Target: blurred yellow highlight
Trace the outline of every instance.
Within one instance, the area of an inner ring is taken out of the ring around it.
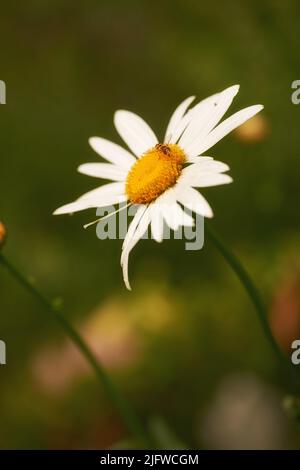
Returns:
[[[263,141],[268,135],[270,131],[269,124],[265,117],[261,114],[257,114],[239,127],[234,131],[235,136],[240,140],[247,143],[253,143]]]

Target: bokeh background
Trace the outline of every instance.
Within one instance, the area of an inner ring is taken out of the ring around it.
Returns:
[[[183,241],[167,241],[160,245],[152,241],[142,241],[132,253],[130,268],[133,293],[125,291],[119,264],[121,241],[98,241],[94,228],[84,232],[82,225],[95,217],[94,210],[63,217],[52,217],[53,210],[97,185],[97,181],[75,172],[80,163],[98,160],[88,145],[88,138],[95,134],[121,143],[111,121],[115,110],[122,107],[139,113],[162,135],[172,110],[182,99],[195,93],[200,99],[239,82],[242,88],[230,111],[260,102],[266,106],[261,116],[217,144],[210,154],[230,165],[235,184],[204,191],[215,211],[214,226],[248,268],[264,296],[274,334],[288,356],[291,342],[300,335],[299,173],[299,140],[300,106],[291,104],[291,83],[299,77],[299,2],[273,0],[202,2],[196,0],[138,1],[110,1],[30,0],[2,3],[0,20],[1,78],[7,85],[7,104],[0,107],[1,168],[0,173],[0,216],[9,231],[5,253],[50,297],[62,303],[71,321],[76,324],[123,392],[133,402],[143,421],[166,447],[221,448],[300,448],[299,428],[289,396],[298,393],[272,353],[254,311],[240,283],[208,240],[202,251],[185,251]],[[7,343],[7,366],[0,366],[0,448],[93,448],[135,446],[118,415],[91,372],[55,322],[2,268],[0,272],[0,338]]]

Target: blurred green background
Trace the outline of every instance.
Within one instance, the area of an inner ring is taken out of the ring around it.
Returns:
[[[196,448],[300,448],[299,424],[282,406],[287,394],[295,392],[289,378],[282,372],[263,334],[256,315],[241,285],[208,240],[202,251],[185,251],[183,241],[165,241],[161,246],[152,241],[142,241],[132,253],[130,265],[132,293],[125,291],[119,264],[121,240],[98,241],[94,230],[84,231],[81,226],[96,217],[93,210],[62,217],[51,216],[54,209],[96,186],[98,182],[75,172],[80,163],[98,160],[88,145],[88,138],[95,134],[121,143],[112,123],[114,110],[124,108],[139,113],[162,137],[170,114],[181,100],[193,94],[201,99],[238,82],[242,87],[230,112],[258,102],[266,107],[255,126],[233,133],[208,153],[230,165],[235,184],[204,191],[215,211],[214,225],[251,273],[266,300],[274,334],[288,355],[292,340],[300,336],[299,173],[299,137],[300,107],[291,103],[291,82],[299,77],[299,2],[274,0],[202,2],[196,0],[138,1],[109,1],[29,0],[24,3],[11,1],[1,5],[0,30],[1,63],[0,78],[7,84],[7,104],[0,107],[1,168],[0,173],[0,216],[9,231],[5,253],[52,298],[60,298],[72,322],[78,326],[127,397],[134,403],[143,421],[170,447],[178,442]],[[0,275],[0,338],[7,343],[7,366],[0,366],[0,448],[98,448],[126,445],[129,436],[119,416],[84,362],[49,315],[1,268]]]

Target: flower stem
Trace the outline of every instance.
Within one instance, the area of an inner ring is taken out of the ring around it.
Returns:
[[[299,385],[300,383],[300,378],[292,364],[289,360],[283,353],[272,334],[264,304],[256,287],[246,270],[234,254],[226,246],[219,236],[218,236],[213,228],[206,221],[205,225],[207,234],[214,245],[220,252],[238,277],[249,296],[255,308],[262,326],[263,331],[273,350],[283,366],[291,372]]]
[[[145,432],[135,412],[127,400],[120,393],[105,370],[96,358],[84,340],[81,336],[68,320],[60,308],[57,306],[42,293],[0,252],[0,262],[21,285],[40,302],[46,310],[54,316],[66,333],[77,347],[90,365],[108,395],[123,419],[129,431],[137,438],[141,445],[149,448],[153,446],[151,439]]]

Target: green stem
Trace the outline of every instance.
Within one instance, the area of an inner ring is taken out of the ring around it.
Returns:
[[[254,306],[263,329],[264,333],[270,344],[274,352],[284,367],[289,369],[298,383],[300,383],[300,379],[293,365],[283,353],[273,336],[268,320],[267,314],[263,302],[259,293],[251,278],[246,270],[237,258],[226,246],[210,225],[206,222],[205,224],[206,232],[213,243],[223,256],[238,277],[249,296]]]
[[[57,307],[32,284],[7,258],[0,254],[0,262],[25,289],[31,294],[53,315],[60,324],[66,333],[81,352],[94,371],[97,377],[123,419],[131,433],[136,437],[141,444],[149,448],[153,446],[152,442],[145,432],[135,412],[130,405],[119,392],[105,370],[96,358],[93,353],[80,335],[76,330],[69,322],[62,311]]]

